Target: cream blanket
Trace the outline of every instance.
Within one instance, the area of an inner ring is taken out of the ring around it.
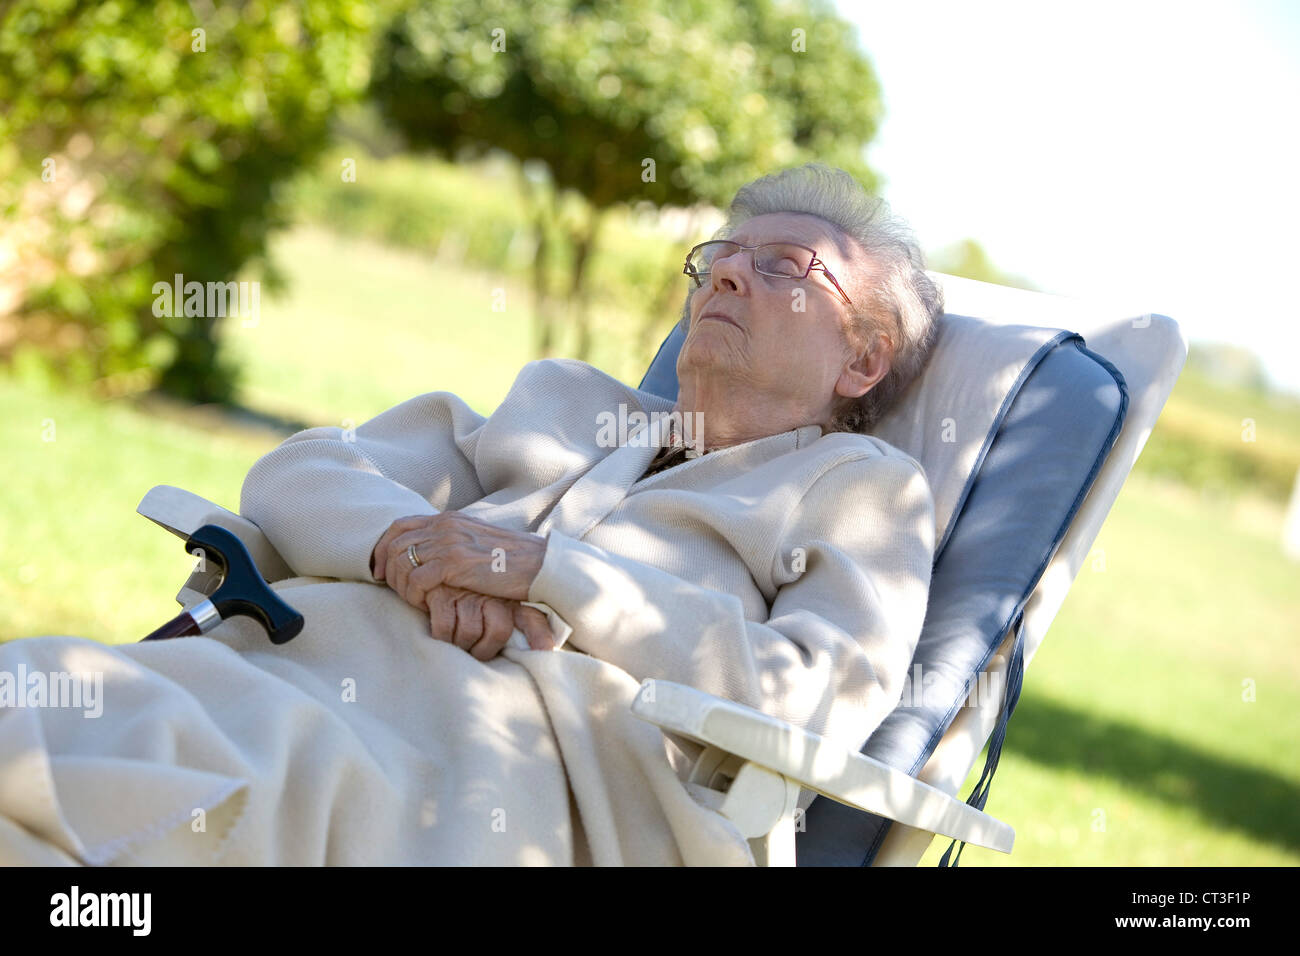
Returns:
[[[896,704],[924,616],[934,538],[933,501],[917,462],[880,440],[806,427],[710,454],[641,480],[654,449],[631,434],[611,449],[604,415],[666,411],[672,404],[633,389],[579,362],[530,362],[494,416],[484,420],[448,392],[418,396],[352,431],[320,427],[293,436],[250,469],[240,505],[300,576],[274,585],[307,620],[300,636],[276,648],[248,618],[231,618],[204,637],[113,647],[80,638],[51,636],[0,644],[0,671],[67,692],[81,675],[102,675],[101,697],[89,706],[13,703],[0,709],[0,863],[455,864],[742,865],[754,862],[747,844],[703,789],[683,782],[696,748],[631,715],[629,707],[644,677],[668,678],[739,701],[858,747]],[[488,664],[429,636],[428,620],[369,574],[369,550],[396,517],[453,508],[548,538],[546,559],[528,597],[552,607],[574,632],[558,652],[508,650]]]

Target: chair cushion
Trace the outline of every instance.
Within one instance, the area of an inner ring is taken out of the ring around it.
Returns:
[[[1019,617],[1117,437],[1127,406],[1127,392],[1118,370],[1086,348],[1080,336],[1068,336],[1040,357],[1017,391],[977,472],[972,476],[958,519],[937,555],[926,618],[900,704],[875,731],[862,752],[914,775],[919,773],[972,691],[985,692],[974,680]],[[807,810],[804,832],[797,834],[797,862],[801,865],[869,865],[892,823],[819,798]],[[1003,724],[1014,708],[1015,697],[1004,703]]]
[[[946,315],[925,371],[872,432],[915,458],[926,471],[936,503],[936,558],[926,618],[900,704],[872,735],[862,752],[914,775],[921,770],[970,693],[972,683],[1019,616],[1117,437],[1128,403],[1123,377],[1109,362],[1087,349],[1081,337],[1065,330],[993,323],[965,316]],[[890,822],[818,797],[806,812],[795,846],[798,865],[869,865]],[[675,361],[684,336],[679,326],[666,338],[640,387],[669,398],[676,395]],[[1003,711],[1008,717],[1016,702],[1013,696]]]
[[[965,316],[946,315],[941,323],[925,372],[899,400],[871,433],[915,457],[925,470],[935,501],[937,551],[941,551],[978,468],[993,440],[997,425],[1033,365],[1057,342],[1072,334],[1058,329],[992,324]],[[676,359],[685,335],[680,325],[666,337],[639,388],[667,398],[677,397]]]

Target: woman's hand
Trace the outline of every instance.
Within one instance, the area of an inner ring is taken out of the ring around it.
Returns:
[[[518,602],[483,595],[473,591],[440,585],[427,594],[432,637],[452,643],[484,662],[496,656],[505,645],[515,628],[522,630],[533,650],[554,650],[554,641],[550,626],[544,614],[535,608],[525,607]]]
[[[396,520],[377,543],[371,557],[372,572],[413,606],[428,612],[432,637],[460,647],[485,662],[499,654],[516,627],[524,633],[533,650],[554,650],[554,636],[544,613],[521,604],[542,562],[536,557],[536,567],[529,573],[532,562],[518,559],[532,549],[544,556],[545,540],[535,535],[519,535],[453,512],[432,516],[414,515]],[[485,563],[498,590],[523,594],[519,599],[490,594],[483,590],[440,582],[439,576],[450,574],[463,581],[478,581]],[[452,561],[439,563],[429,557],[453,546]],[[406,549],[414,543],[422,567],[412,567]],[[508,581],[502,578],[513,563],[515,572]]]
[[[545,555],[546,541],[540,535],[510,531],[456,512],[444,512],[433,516],[423,515],[409,516],[395,520],[376,545],[371,559],[375,574],[415,608],[431,607],[426,597],[440,586],[513,601],[527,600],[529,588],[541,567]],[[412,545],[421,566],[413,566],[407,554]]]

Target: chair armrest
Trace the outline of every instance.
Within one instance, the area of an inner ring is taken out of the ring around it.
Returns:
[[[179,537],[186,540],[200,525],[211,524],[224,528],[237,536],[244,544],[262,576],[269,584],[297,575],[274,548],[258,526],[246,518],[191,492],[174,486],[160,485],[149,490],[138,505],[137,512]],[[220,583],[220,571],[201,562],[177,595],[178,603],[187,608],[211,594]]]
[[[963,801],[886,764],[749,707],[677,683],[652,679],[644,681],[631,709],[636,716],[667,730],[690,738],[764,768],[830,799],[913,827],[1009,854],[1015,838],[1013,828]]]

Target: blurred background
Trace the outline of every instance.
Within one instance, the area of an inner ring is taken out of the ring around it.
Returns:
[[[178,541],[133,510],[152,485],[178,485],[237,511],[242,478],[256,459],[302,427],[358,424],[418,393],[449,389],[487,415],[528,360],[545,355],[580,357],[635,385],[682,308],[685,250],[711,235],[737,186],[778,168],[815,160],[847,169],[911,221],[936,271],[1109,303],[1122,314],[1167,313],[1193,340],[1188,364],[1057,620],[1029,669],[986,809],[1018,829],[1011,857],[967,846],[962,865],[1294,865],[1300,861],[1300,368],[1297,306],[1274,291],[1296,263],[1300,154],[1292,111],[1300,96],[1300,11],[1286,2],[1094,5],[1049,11],[1027,4],[641,0],[235,2],[14,0],[0,3],[0,420],[6,493],[0,500],[0,640],[55,633],[133,642],[172,616],[192,560]],[[922,864],[935,864],[948,842],[935,841]]]

